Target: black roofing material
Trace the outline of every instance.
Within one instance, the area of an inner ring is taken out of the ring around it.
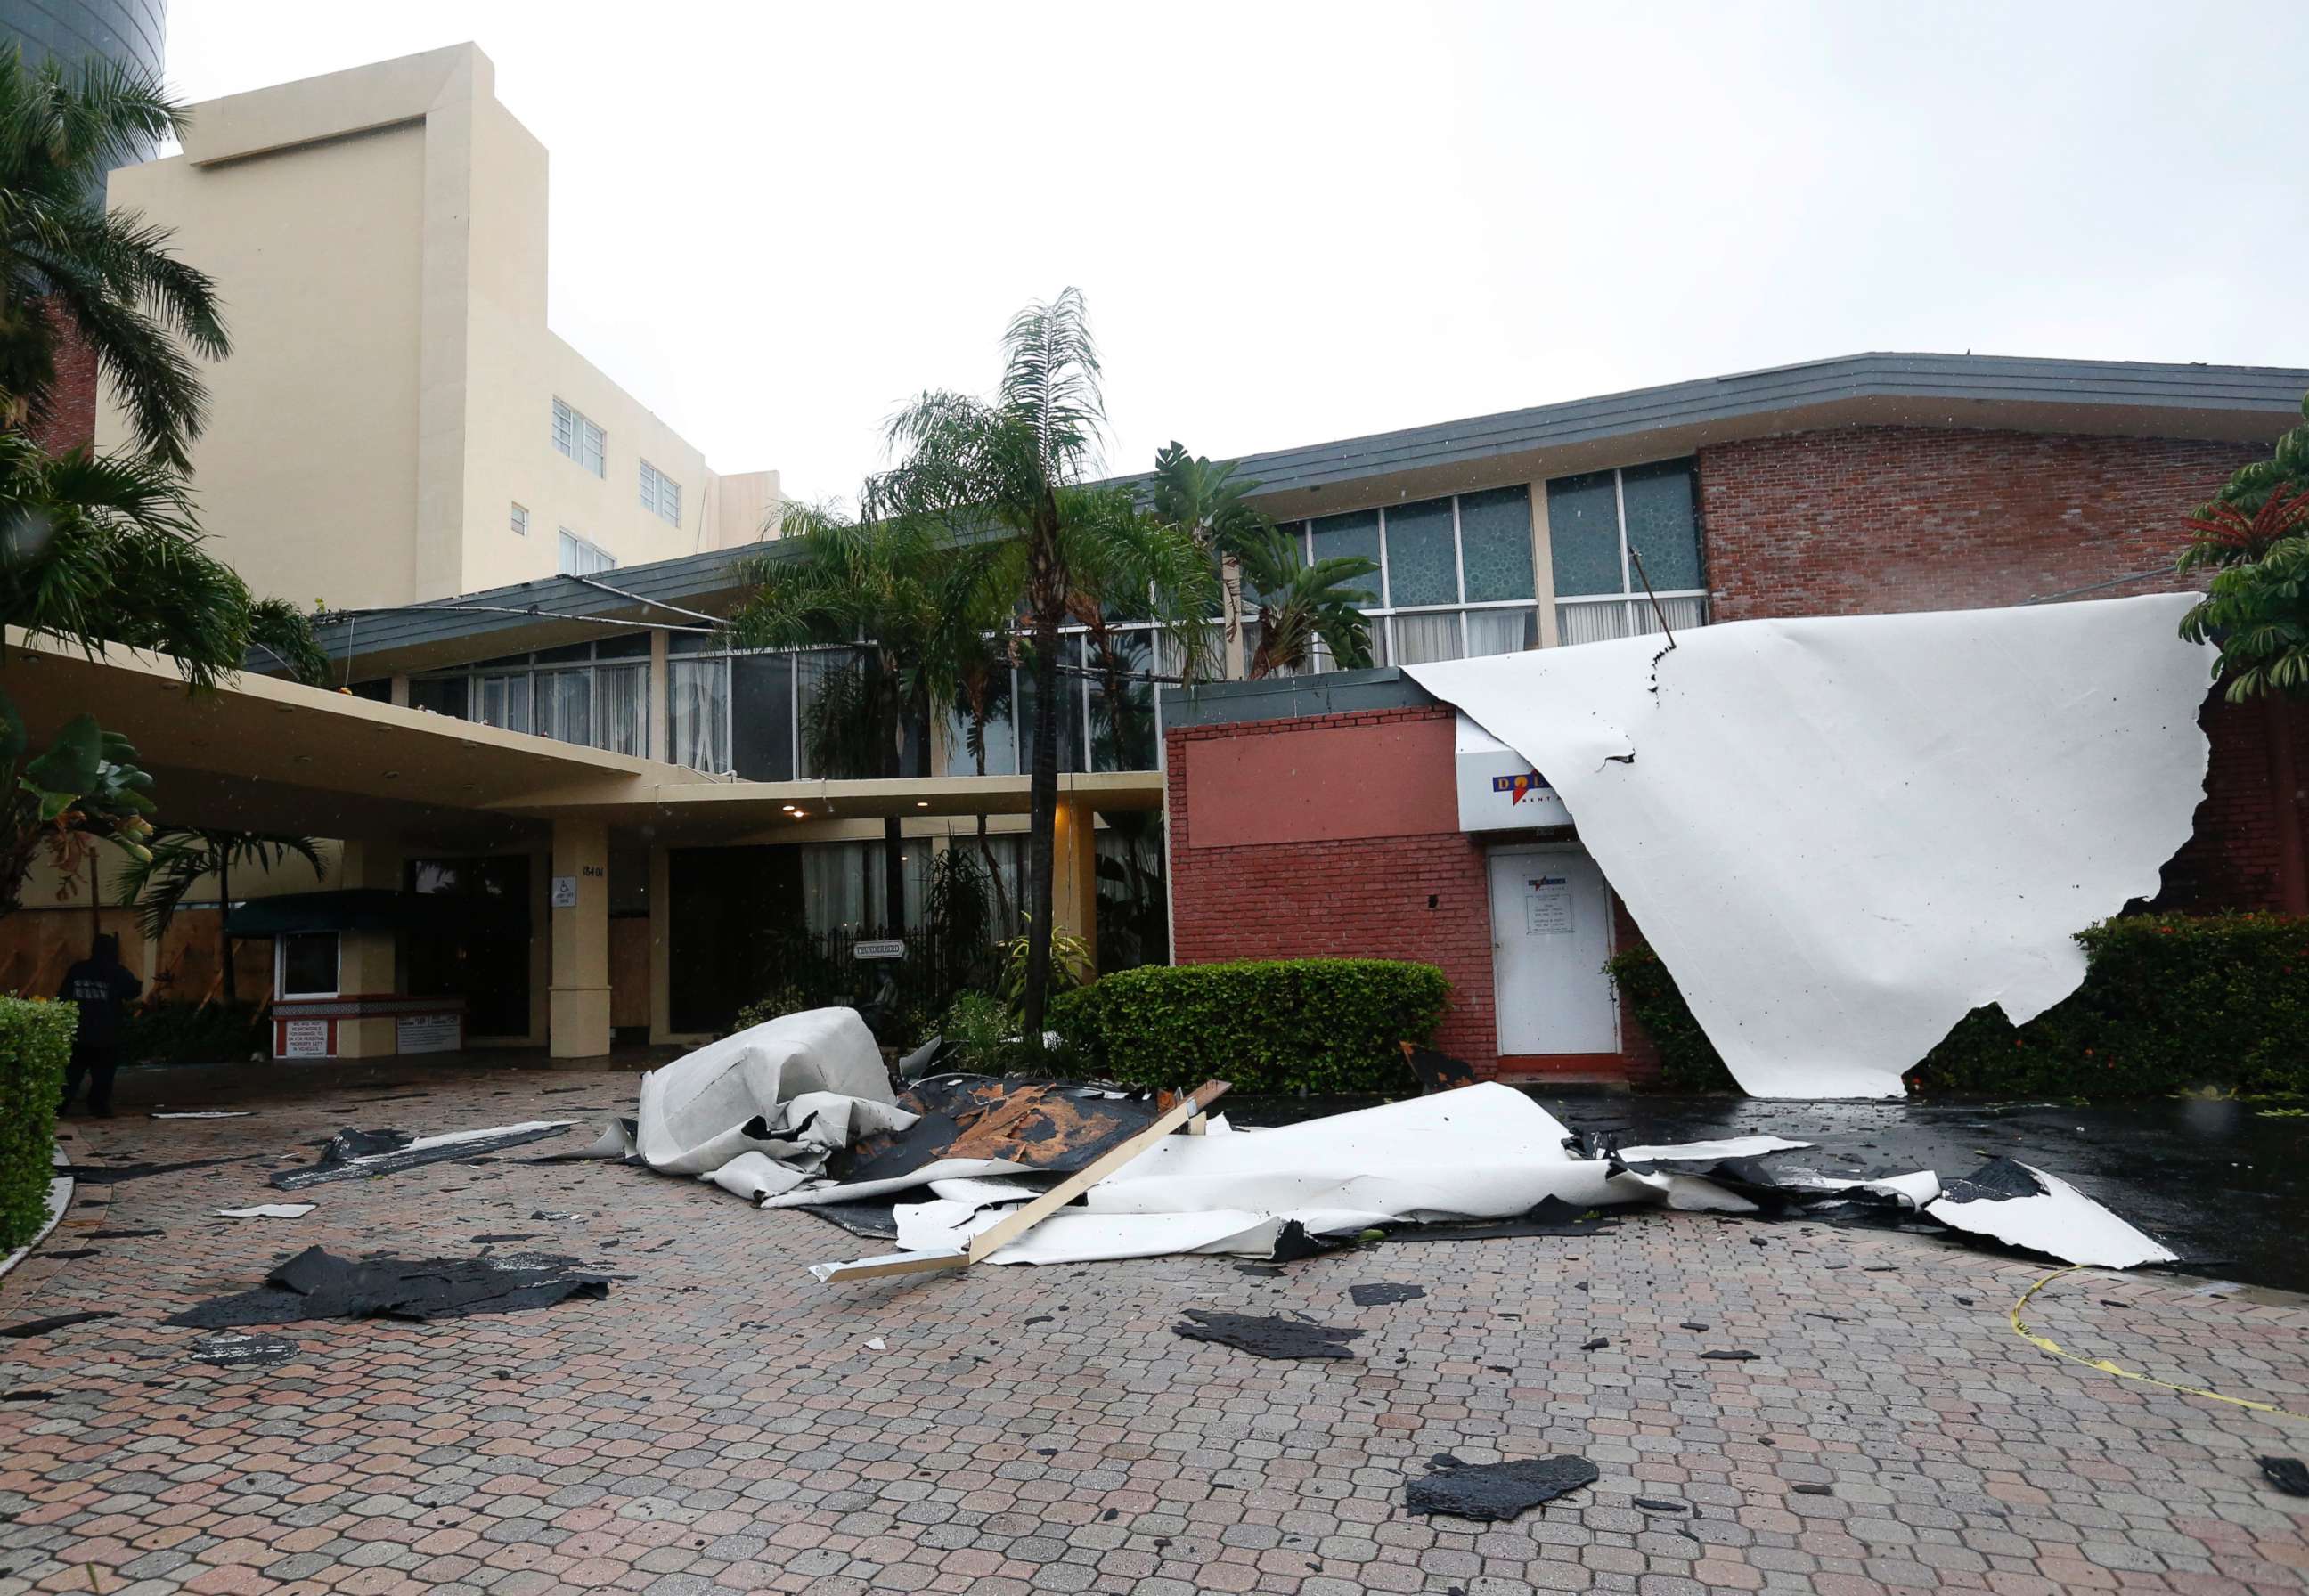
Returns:
[[[575,1298],[601,1299],[608,1295],[609,1277],[576,1269],[576,1260],[562,1255],[517,1255],[465,1259],[403,1260],[380,1256],[358,1262],[328,1253],[317,1245],[283,1261],[269,1274],[264,1286],[198,1305],[164,1320],[169,1325],[216,1329],[336,1318],[392,1318],[420,1322],[545,1307]]]
[[[1420,1285],[1397,1282],[1376,1282],[1349,1285],[1349,1296],[1354,1306],[1364,1307],[1395,1304],[1423,1298],[1426,1295],[1425,1289]]]
[[[1174,1333],[1187,1339],[1229,1346],[1256,1357],[1271,1359],[1352,1359],[1354,1355],[1346,1343],[1367,1333],[1360,1329],[1328,1326],[1307,1321],[1191,1309],[1185,1311],[1188,1322],[1173,1325]]]
[[[2259,1468],[2270,1485],[2282,1493],[2294,1497],[2309,1497],[2309,1469],[2298,1457],[2261,1456],[2256,1461]]]
[[[1980,1201],[2001,1201],[2045,1195],[2046,1189],[2029,1169],[2011,1160],[1994,1156],[1971,1175],[1942,1182],[1941,1201],[1960,1203]]]
[[[413,1138],[399,1131],[367,1132],[347,1129],[327,1143],[320,1162],[311,1167],[274,1171],[268,1178],[279,1189],[294,1190],[318,1184],[390,1174],[437,1162],[465,1160],[511,1147],[566,1134],[570,1126],[559,1125],[533,1129],[515,1130],[411,1150],[407,1145]]]
[[[109,1319],[119,1316],[115,1312],[99,1310],[66,1314],[23,1322],[0,1329],[0,1339],[25,1339],[45,1335],[60,1329],[84,1323]]]
[[[1385,1238],[1394,1242],[1529,1237],[1586,1238],[1615,1229],[1622,1221],[1619,1215],[1584,1208],[1549,1195],[1523,1214],[1499,1221],[1462,1223],[1444,1222],[1390,1227]]]
[[[1581,1457],[1561,1455],[1489,1464],[1444,1467],[1423,1478],[1407,1482],[1405,1505],[1412,1514],[1445,1514],[1481,1522],[1508,1522],[1537,1505],[1597,1481],[1598,1468]]]
[[[165,1163],[130,1163],[112,1165],[77,1164],[57,1169],[56,1173],[101,1184],[109,1184],[192,1169],[246,1162],[248,1154]],[[83,1201],[79,1206],[100,1206]]]

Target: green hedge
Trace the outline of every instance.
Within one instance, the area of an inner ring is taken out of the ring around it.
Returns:
[[[1993,1006],[1971,1013],[1908,1074],[1912,1086],[1953,1091],[2098,1097],[2141,1096],[2210,1087],[2255,1095],[2309,1094],[2309,920],[2262,913],[2211,916],[2141,915],[2109,921],[2078,935],[2088,959],[2087,979],[2074,995],[2024,1026],[2015,1027]],[[1662,1054],[1665,1084],[1687,1090],[1737,1090],[1656,957],[1647,947],[1616,955],[1607,966]]]
[[[45,1222],[48,1187],[52,1178],[55,1121],[78,1019],[78,1009],[73,1004],[0,996],[0,1255],[29,1243]]]
[[[1428,964],[1368,959],[1302,959],[1141,968],[1114,973],[1053,1002],[1051,1024],[1076,1048],[1082,1068],[1104,1078],[1149,1086],[1192,1086],[1212,1078],[1229,1080],[1238,1093],[1362,1092],[1401,1089],[1409,1080],[1397,1043],[1427,1041],[1442,1018],[1449,987],[1440,970]]]

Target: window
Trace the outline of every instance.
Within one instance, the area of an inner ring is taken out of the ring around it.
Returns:
[[[651,463],[644,460],[639,463],[640,505],[677,528],[681,524],[681,488],[678,482],[657,470]]]
[[[1701,563],[1697,503],[1690,461],[1673,461],[1556,479],[1547,485],[1551,553],[1560,639],[1568,643],[1658,634],[1663,615],[1671,629],[1704,624],[1706,591]]]
[[[720,638],[677,633],[669,638],[669,755],[673,762],[712,773],[768,781],[817,778],[858,779],[861,764],[873,761],[878,777],[883,755],[860,737],[865,723],[851,709],[857,703],[861,652],[850,647],[791,651],[730,651]],[[911,716],[903,729],[899,775],[929,775],[929,724]]]
[[[563,528],[559,533],[559,570],[561,574],[589,575],[615,569],[618,564],[616,557],[596,545]]]
[[[339,934],[333,931],[290,933],[279,937],[277,988],[282,997],[336,996],[339,990]]]
[[[570,743],[642,757],[648,755],[648,638],[635,633],[605,641],[512,656],[411,681],[410,704],[509,730],[530,732]],[[673,705],[679,728],[682,705],[678,693]]]
[[[1357,556],[1378,563],[1379,571],[1361,582],[1379,600],[1369,608],[1374,663],[1404,665],[1536,648],[1539,638],[1528,489],[1518,487],[1323,517],[1284,528],[1300,540],[1307,560]],[[1309,661],[1310,670],[1336,669],[1327,651],[1319,643]],[[1255,617],[1247,624],[1246,651],[1256,648]]]
[[[558,451],[599,477],[606,476],[606,436],[600,427],[557,396],[552,402],[553,443]]]
[[[525,505],[514,502],[511,505],[510,522],[511,531],[515,535],[526,538],[529,531],[529,513]]]

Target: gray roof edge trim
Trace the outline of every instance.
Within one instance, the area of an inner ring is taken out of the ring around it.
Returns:
[[[1812,408],[1865,397],[2268,412],[2273,420],[2298,411],[2309,369],[1875,351],[1717,375],[1236,457],[1241,474],[1259,482],[1258,497],[1542,449]],[[634,603],[558,575],[428,602],[500,605],[534,613],[460,616],[442,610],[365,610],[318,628],[324,649],[339,660],[468,637],[481,638],[556,619],[635,611]],[[783,551],[770,539],[622,568],[603,575],[640,600],[678,600],[707,591],[744,558]],[[1148,480],[1145,473],[1107,479],[1101,486],[1129,486]]]

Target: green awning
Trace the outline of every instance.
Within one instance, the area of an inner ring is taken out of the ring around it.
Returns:
[[[472,899],[377,888],[326,890],[246,900],[231,907],[227,928],[233,936],[264,937],[291,933],[322,931],[437,931],[471,921],[475,906]]]

